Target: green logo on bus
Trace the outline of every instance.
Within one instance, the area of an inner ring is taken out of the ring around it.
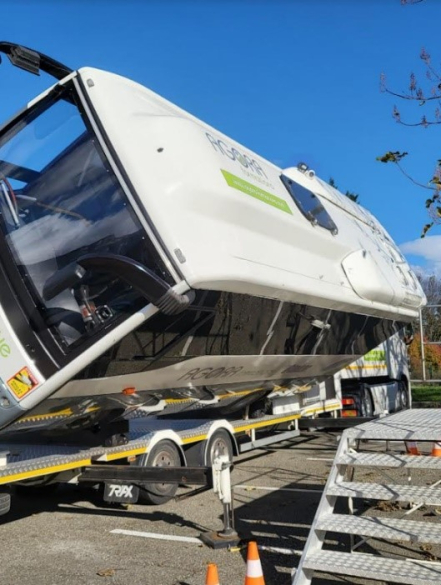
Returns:
[[[385,350],[372,350],[366,354],[364,358],[367,361],[386,361],[386,354]]]
[[[11,350],[5,339],[1,335],[1,331],[0,333],[0,357],[5,358],[9,357]]]

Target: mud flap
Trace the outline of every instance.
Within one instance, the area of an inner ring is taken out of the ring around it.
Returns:
[[[135,485],[126,483],[118,482],[106,482],[104,485],[104,495],[103,497],[106,502],[125,503],[130,503],[134,504],[137,503],[139,495],[139,488]]]

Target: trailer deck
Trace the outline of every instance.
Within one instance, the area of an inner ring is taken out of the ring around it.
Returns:
[[[291,413],[283,415],[270,415],[254,419],[230,421],[186,420],[177,420],[142,418],[134,418],[129,421],[129,431],[126,443],[121,445],[89,447],[81,445],[46,444],[42,445],[14,443],[0,443],[0,485],[23,481],[48,475],[77,470],[98,463],[109,462],[133,458],[148,452],[152,439],[162,433],[165,439],[172,437],[178,444],[189,445],[206,439],[214,424],[228,428],[235,435],[248,432],[252,435],[256,430],[292,422],[295,428],[284,435],[270,438],[273,442],[298,435],[297,421],[302,416],[326,412],[334,412],[340,408],[340,402],[329,400],[322,407],[310,406],[300,412]],[[238,448],[241,452],[263,444],[252,436],[248,442]],[[269,439],[264,439],[268,445]]]

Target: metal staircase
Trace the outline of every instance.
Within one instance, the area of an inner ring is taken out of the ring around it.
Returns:
[[[420,585],[441,584],[441,563],[429,561],[421,555],[421,550],[431,551],[441,543],[441,526],[435,517],[424,516],[419,520],[410,520],[409,515],[423,506],[441,506],[441,475],[441,458],[424,455],[402,455],[405,441],[419,441],[418,445],[430,452],[432,442],[441,440],[441,410],[432,409],[405,411],[346,430],[343,434],[298,567],[293,578],[293,585],[309,585],[318,573],[355,577],[384,582]],[[333,551],[325,541],[327,533],[347,535],[348,544],[344,553],[340,541]],[[374,553],[358,552],[372,542],[374,538],[387,543],[380,554],[373,545]],[[347,513],[340,513],[341,501],[336,512],[337,500],[343,498],[347,501]],[[406,511],[391,503],[406,503],[411,507]],[[385,479],[380,484],[369,481],[373,476]],[[427,485],[428,478],[433,485]]]

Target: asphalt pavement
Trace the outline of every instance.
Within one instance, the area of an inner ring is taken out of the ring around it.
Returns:
[[[220,530],[222,526],[222,506],[214,494],[210,491],[179,502],[172,501],[162,507],[105,505],[98,490],[81,486],[65,485],[49,496],[14,495],[11,515],[3,517],[0,527],[1,549],[1,585],[204,585],[207,563],[217,563],[221,585],[243,585],[246,566],[246,549],[240,547],[233,550],[211,550],[198,542],[200,531]],[[266,585],[291,585],[291,570],[297,565],[333,459],[339,432],[315,431],[274,446],[244,454],[237,458],[233,476],[236,525],[239,532],[258,541]],[[369,583],[329,576],[314,580],[315,585],[334,585],[338,583]],[[338,536],[331,544],[342,545]]]

